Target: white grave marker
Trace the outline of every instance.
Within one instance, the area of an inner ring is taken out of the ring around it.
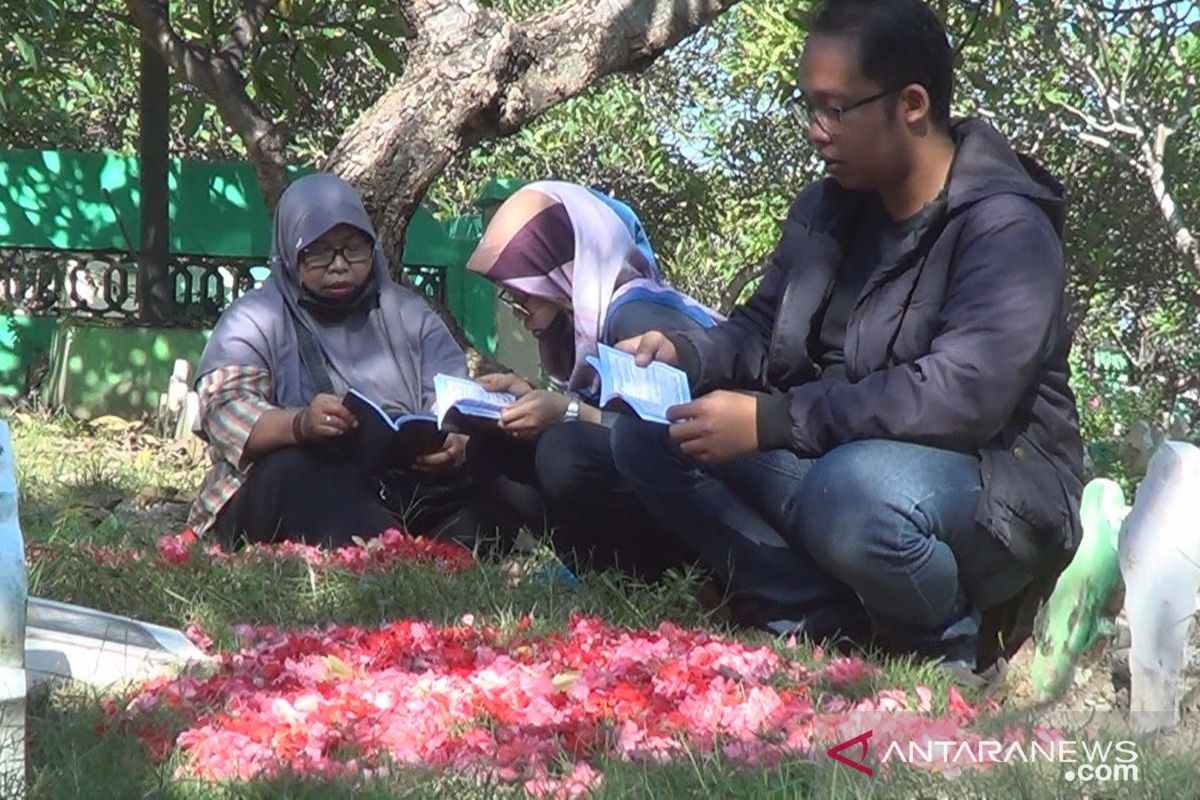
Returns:
[[[1183,672],[1188,657],[1187,642],[1197,608],[1197,593],[1200,588],[1200,449],[1190,444],[1169,441],[1162,444],[1150,460],[1144,480],[1138,488],[1134,505],[1122,528],[1119,543],[1120,566],[1125,585],[1125,608],[1131,636],[1129,663],[1131,673],[1130,720],[1136,732],[1145,733],[1174,726],[1179,722]]]

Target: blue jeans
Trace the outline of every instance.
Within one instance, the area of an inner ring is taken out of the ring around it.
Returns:
[[[978,632],[979,612],[1010,598],[1028,582],[1030,576],[1007,550],[973,522],[981,487],[977,456],[895,441],[871,440],[848,443],[816,459],[803,459],[788,451],[763,452],[720,465],[701,466],[681,453],[664,427],[630,417],[619,420],[612,433],[615,465],[640,499],[671,533],[687,542],[736,594],[747,595],[777,619],[795,620],[813,638],[859,629],[864,611],[876,642],[890,650],[972,660]]]

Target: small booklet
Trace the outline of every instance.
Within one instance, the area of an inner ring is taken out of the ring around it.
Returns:
[[[489,392],[475,381],[438,373],[435,377],[436,417],[438,427],[442,430],[469,434],[494,431],[497,427],[502,409],[516,400],[514,394],[503,392]]]
[[[348,441],[361,467],[372,475],[388,467],[407,468],[418,457],[439,451],[444,445],[446,432],[439,429],[437,418],[430,411],[393,416],[356,389],[349,389],[343,400],[343,405],[350,410],[359,423]]]
[[[600,343],[598,357],[589,356],[588,361],[599,373],[601,384],[600,406],[606,408],[623,405],[646,421],[669,424],[665,411],[672,406],[691,402],[691,395],[686,373],[673,366],[656,361],[645,367],[637,367],[634,356]]]

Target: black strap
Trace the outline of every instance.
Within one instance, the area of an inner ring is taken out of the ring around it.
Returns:
[[[300,356],[315,392],[329,394],[333,394],[333,385],[326,368],[325,360],[316,339],[311,330],[292,315],[292,320],[297,337]]]

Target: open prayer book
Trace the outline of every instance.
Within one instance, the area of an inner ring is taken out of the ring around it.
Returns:
[[[355,459],[366,472],[373,474],[388,467],[408,468],[417,457],[440,451],[444,444],[446,432],[439,429],[438,421],[434,414],[427,412],[412,413],[393,416],[372,400],[357,390],[349,389],[342,402],[358,420],[358,426],[350,435]]]
[[[434,380],[436,417],[439,428],[444,431],[452,431],[470,434],[495,430],[503,408],[517,400],[513,394],[505,392],[489,392],[475,381],[438,373]]]
[[[601,384],[600,404],[603,409],[624,405],[646,421],[668,424],[666,412],[669,407],[690,402],[691,396],[686,374],[677,368],[661,362],[654,362],[646,367],[637,367],[634,356],[600,343],[598,357],[589,356],[587,360],[599,373]]]

